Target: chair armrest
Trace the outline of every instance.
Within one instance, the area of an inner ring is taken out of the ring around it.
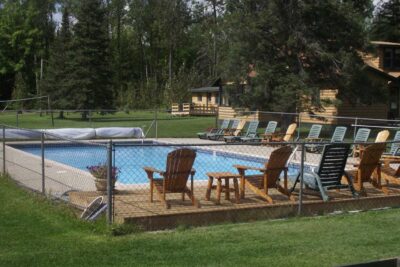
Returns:
[[[155,173],[159,173],[161,175],[165,174],[164,173],[164,171],[158,170],[152,167],[143,167],[143,168],[147,173],[151,173],[151,174]]]
[[[267,170],[264,168],[254,167],[250,166],[238,165],[233,165],[233,167],[237,168],[239,170],[257,170],[261,172],[263,172]]]

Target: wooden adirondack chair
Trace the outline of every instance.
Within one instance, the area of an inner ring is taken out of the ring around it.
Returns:
[[[186,193],[191,200],[194,206],[200,207],[199,202],[195,198],[193,192],[193,178],[195,171],[192,167],[197,153],[193,150],[184,148],[182,149],[178,149],[169,153],[167,157],[166,171],[161,171],[151,167],[144,167],[150,182],[150,201],[153,202],[153,192],[156,188],[156,192],[160,199],[168,210],[170,208],[170,204],[166,200],[166,193],[181,193],[183,202]],[[190,174],[191,178],[191,185],[190,190],[187,186],[187,181]],[[163,178],[154,178],[154,173],[160,174]]]
[[[359,163],[354,165],[357,169],[356,170],[346,171],[345,174],[347,177],[351,177],[353,181],[355,189],[361,193],[361,194],[366,195],[366,193],[363,186],[364,182],[369,182],[375,187],[382,190],[381,181],[381,168],[380,159],[385,149],[386,144],[382,143],[377,143],[367,146],[363,152],[363,154]],[[373,175],[375,170],[377,172]]]
[[[273,134],[268,138],[263,139],[262,142],[263,144],[267,144],[270,142],[288,142],[293,139],[293,137],[297,127],[297,123],[293,123],[288,126],[286,133],[275,133]]]
[[[272,204],[274,202],[272,198],[268,193],[269,189],[273,188],[276,189],[283,194],[289,197],[293,202],[294,200],[287,188],[287,170],[286,164],[293,150],[290,146],[284,146],[277,149],[272,152],[269,159],[265,164],[265,168],[258,168],[249,166],[237,165],[233,166],[238,169],[239,174],[241,175],[240,190],[240,197],[244,199],[245,193],[245,188],[246,186],[258,195],[263,198],[268,202]],[[246,170],[258,170],[263,174],[257,175],[245,175]],[[284,176],[283,187],[279,181],[280,174],[284,171]]]
[[[303,173],[303,183],[310,189],[319,191],[321,198],[325,201],[329,201],[329,197],[326,192],[327,190],[334,189],[349,188],[355,198],[356,193],[353,187],[352,180],[347,177],[347,183],[343,184],[341,182],[350,149],[350,145],[346,144],[329,144],[324,146],[321,159],[319,165],[315,170]],[[294,182],[291,192],[293,192],[298,182],[299,182],[301,173],[299,173]]]

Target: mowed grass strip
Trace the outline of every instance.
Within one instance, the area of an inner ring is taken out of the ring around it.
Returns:
[[[262,221],[250,223],[220,225],[162,232],[141,232],[117,237],[111,235],[104,221],[93,223],[82,222],[78,220],[71,209],[62,204],[55,204],[19,188],[7,178],[0,177],[0,266],[7,266],[175,266],[328,266],[400,256],[400,213],[398,209],[365,212],[357,214],[271,221]]]
[[[155,124],[152,125],[155,115],[153,111],[135,111],[129,113],[121,112],[117,112],[113,114],[108,114],[102,115],[98,113],[92,113],[92,119],[82,120],[80,113],[65,113],[65,119],[61,119],[57,118],[58,114],[54,114],[54,127],[52,126],[51,115],[43,113],[41,117],[38,113],[25,113],[18,115],[18,127],[23,128],[37,129],[62,128],[78,128],[119,127],[141,127],[146,134],[148,132],[147,138],[155,137]],[[165,112],[157,112],[158,130],[158,137],[162,138],[173,137],[183,137],[188,138],[193,137],[197,137],[196,133],[205,131],[207,128],[215,126],[215,117],[177,117]],[[4,124],[12,126],[17,126],[17,118],[16,113],[4,113],[0,115],[0,124]]]

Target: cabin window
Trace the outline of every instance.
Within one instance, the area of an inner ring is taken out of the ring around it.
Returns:
[[[392,68],[392,64],[393,50],[389,48],[387,48],[384,50],[384,54],[383,63],[384,68]]]
[[[384,49],[383,60],[383,66],[384,68],[393,69],[400,69],[400,48],[386,48]]]
[[[398,49],[395,49],[394,62],[394,66],[396,69],[400,69],[400,48],[396,48]]]
[[[202,95],[200,94],[198,94],[197,99],[198,102],[202,102]]]
[[[208,93],[207,95],[207,99],[210,103],[212,98],[212,97],[211,93]]]

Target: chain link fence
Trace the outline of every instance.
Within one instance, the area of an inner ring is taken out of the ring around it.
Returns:
[[[108,222],[135,223],[148,230],[169,228],[181,225],[201,225],[215,222],[255,220],[261,218],[278,218],[302,215],[324,214],[400,206],[400,177],[397,173],[400,161],[397,157],[400,140],[394,140],[398,127],[385,123],[371,125],[370,121],[352,128],[352,123],[345,124],[347,129],[340,143],[330,141],[336,126],[323,125],[317,137],[309,138],[313,123],[307,124],[298,121],[295,115],[273,114],[270,120],[278,121],[278,126],[273,136],[262,135],[267,124],[259,124],[258,136],[245,140],[225,133],[215,140],[192,138],[159,138],[82,141],[68,139],[45,131],[26,129],[3,125],[1,129],[0,165],[2,173],[8,173],[19,185],[52,197],[62,199],[83,210],[98,197],[103,197],[102,202],[107,208],[105,213]],[[364,142],[354,142],[354,130],[368,127],[372,130]],[[281,142],[288,127],[293,121],[297,126],[297,131],[289,142]],[[386,128],[389,134],[382,144],[375,137]],[[26,133],[27,138],[13,139],[11,133],[16,130]],[[242,133],[246,132],[246,124]]]

